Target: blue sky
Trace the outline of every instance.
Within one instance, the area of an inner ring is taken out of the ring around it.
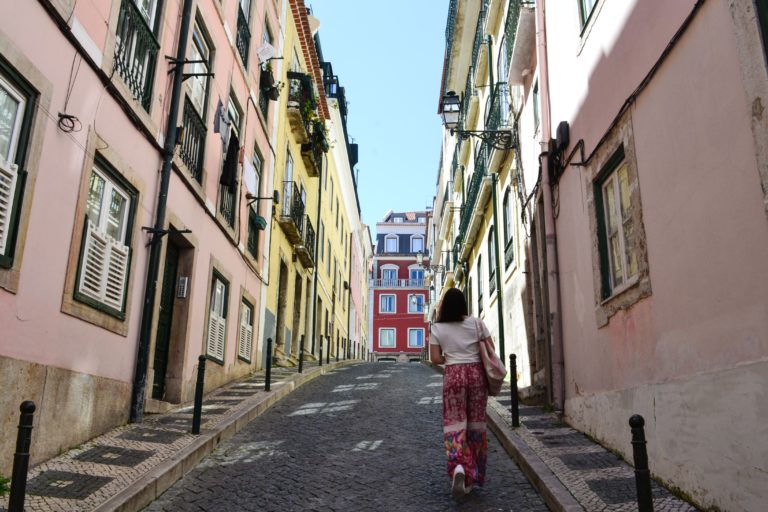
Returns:
[[[332,63],[334,72],[345,89],[349,109],[348,120],[349,133],[359,145],[359,192],[363,221],[370,225],[375,237],[375,225],[387,210],[404,211],[422,210],[432,204],[439,161],[442,126],[437,110],[445,40],[445,26],[449,0],[393,0],[386,2],[367,0],[305,0],[321,23],[319,32],[324,59]]]

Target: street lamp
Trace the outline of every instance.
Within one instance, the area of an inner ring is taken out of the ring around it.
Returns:
[[[454,91],[450,91],[443,97],[441,110],[444,124],[446,128],[450,129],[451,135],[457,134],[461,139],[465,140],[472,136],[480,139],[496,149],[503,150],[508,150],[513,148],[515,144],[512,129],[494,130],[464,130],[458,129],[461,105],[461,101],[458,95]]]

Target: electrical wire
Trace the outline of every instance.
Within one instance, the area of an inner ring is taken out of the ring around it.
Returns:
[[[66,133],[79,132],[82,128],[82,124],[77,116],[67,113],[68,105],[79,71],[82,58],[79,58],[79,51],[75,50],[70,70],[70,74],[65,97],[63,112],[58,112],[58,120],[57,124],[60,130]]]

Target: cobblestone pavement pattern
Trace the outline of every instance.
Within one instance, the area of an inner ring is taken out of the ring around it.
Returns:
[[[368,363],[354,365],[339,369],[296,390],[256,419],[202,462],[199,466],[148,507],[146,511],[355,511],[510,511],[542,512],[548,509],[536,492],[490,432],[486,488],[476,490],[460,503],[450,497],[442,444],[441,405],[442,376],[419,364]]]
[[[521,405],[519,410],[521,427],[513,430],[544,462],[585,510],[589,512],[636,512],[638,507],[634,469],[615,455],[576,430],[558,421],[554,415],[546,412],[540,407],[529,407]],[[652,481],[652,493],[655,512],[694,512],[698,509],[675,496]],[[505,385],[500,395],[489,400],[489,406],[511,427],[511,422],[509,385]],[[631,437],[630,429],[627,425],[626,436]]]

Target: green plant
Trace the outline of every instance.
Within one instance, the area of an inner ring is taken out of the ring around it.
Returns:
[[[10,490],[10,479],[2,475],[0,475],[0,497],[2,497],[6,495]]]

